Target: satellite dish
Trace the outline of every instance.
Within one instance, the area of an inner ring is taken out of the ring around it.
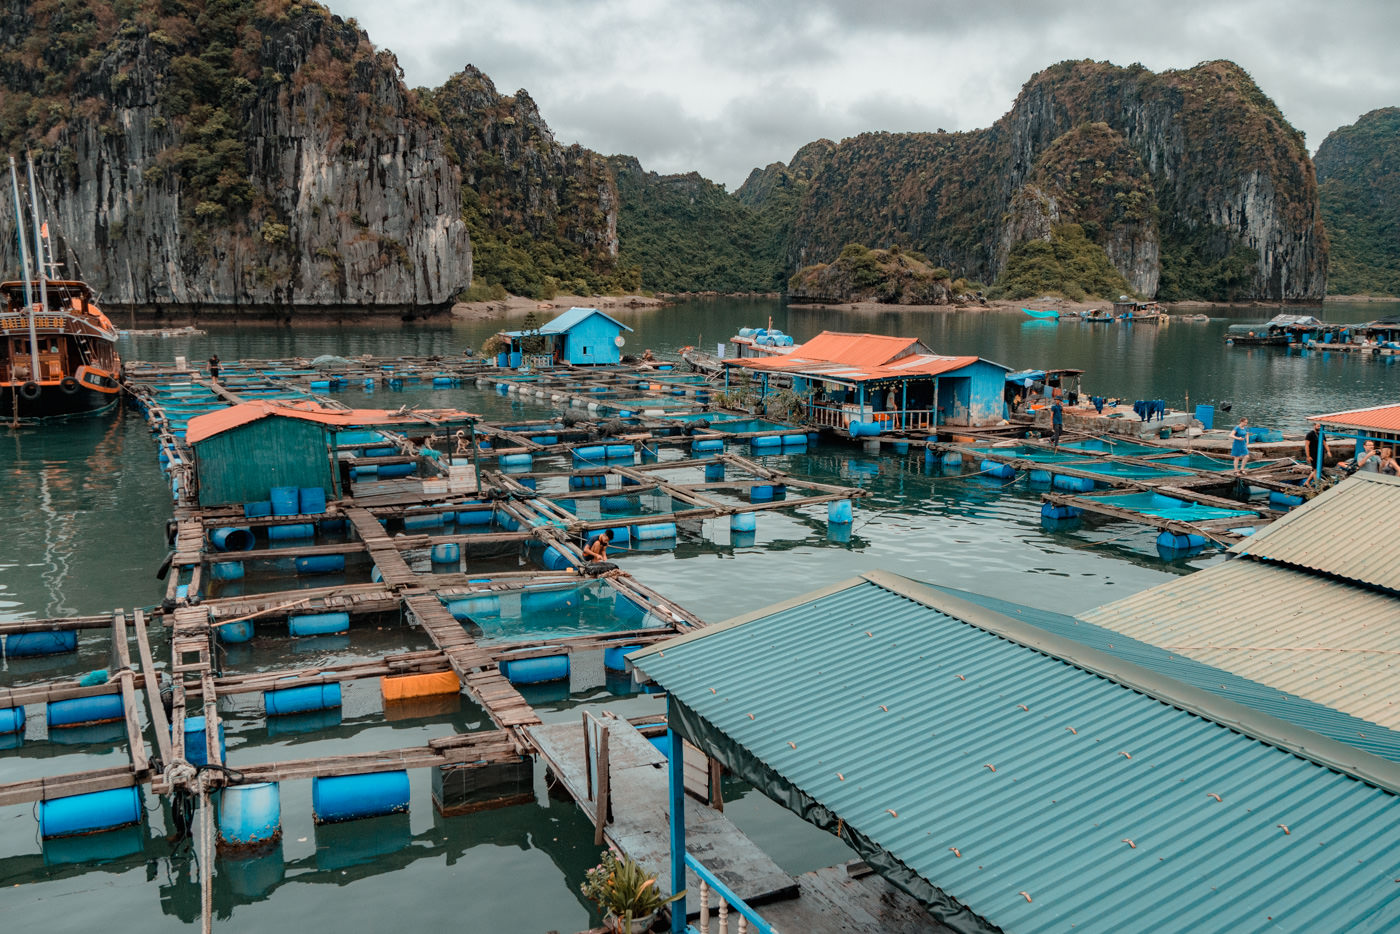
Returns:
[[[614,342],[615,346],[619,348],[623,347],[625,344],[625,338],[619,334],[619,335],[615,337]]]

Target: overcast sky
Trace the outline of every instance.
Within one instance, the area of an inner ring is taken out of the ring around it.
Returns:
[[[471,4],[444,0],[328,0],[333,12],[357,18],[376,45],[394,51],[411,86],[436,86],[470,63],[483,70],[504,95],[527,89],[560,142],[577,142],[604,154],[635,154],[647,170],[669,173],[694,170],[735,190],[753,167],[790,159],[799,146],[819,138],[840,139],[867,131],[969,130],[987,126],[1008,110],[1020,88],[1034,73],[1057,61],[1088,58],[1161,71],[1224,57],[1243,65],[1315,150],[1330,131],[1377,107],[1400,106],[1400,70],[1394,67],[1400,28],[1400,0],[1128,0],[801,0],[789,3],[724,0],[491,0]]]

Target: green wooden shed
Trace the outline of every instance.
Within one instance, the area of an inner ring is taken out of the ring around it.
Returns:
[[[192,419],[186,435],[194,454],[198,501],[204,506],[239,504],[268,500],[271,487],[322,488],[330,500],[341,497],[333,440],[335,426],[324,424],[309,413],[291,412],[258,404],[237,406]],[[263,412],[239,411],[252,407]]]

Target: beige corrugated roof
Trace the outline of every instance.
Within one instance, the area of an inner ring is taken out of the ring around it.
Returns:
[[[1313,574],[1247,558],[1238,558],[1079,615],[1081,619],[1181,655],[1390,728],[1400,730],[1400,598]],[[1378,537],[1377,526],[1350,529],[1350,533]]]
[[[1307,504],[1232,547],[1231,551],[1400,592],[1400,499],[1400,479],[1377,474],[1356,474]]]

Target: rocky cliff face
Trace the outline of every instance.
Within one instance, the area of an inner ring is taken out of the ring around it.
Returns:
[[[430,96],[443,122],[449,143],[460,161],[464,184],[468,190],[468,212],[477,211],[485,227],[503,238],[521,234],[562,245],[594,273],[611,271],[618,256],[618,191],[605,158],[576,144],[567,146],[558,143],[528,93],[522,90],[510,97],[499,94],[488,76],[470,65]]]
[[[1066,62],[1046,70],[1026,84],[1010,112],[989,129],[961,134],[866,134],[841,143],[817,172],[797,214],[786,257],[792,267],[832,258],[848,242],[909,245],[962,275],[989,282],[999,276],[1010,248],[1030,237],[1044,239],[1055,222],[1079,221],[1139,292],[1167,297],[1250,298],[1290,301],[1315,300],[1323,294],[1328,253],[1317,210],[1317,183],[1301,137],[1240,68],[1224,61],[1161,74],[1091,62]]]
[[[1391,107],[1369,112],[1356,121],[1329,134],[1316,153],[1320,203],[1331,245],[1329,293],[1346,295],[1361,294],[1400,296],[1400,108]]]
[[[395,311],[419,310],[447,304],[471,279],[471,246],[460,213],[460,175],[447,156],[440,133],[403,85],[393,56],[375,51],[362,31],[319,7],[271,0],[254,6],[171,0],[158,16],[143,11],[124,21],[97,0],[60,7],[9,0],[3,23],[10,41],[0,63],[8,93],[0,112],[0,135],[14,148],[33,148],[59,259],[75,258],[66,271],[84,276],[111,306],[154,306],[286,314],[300,308]],[[18,270],[11,215],[1,220],[5,269]]]

